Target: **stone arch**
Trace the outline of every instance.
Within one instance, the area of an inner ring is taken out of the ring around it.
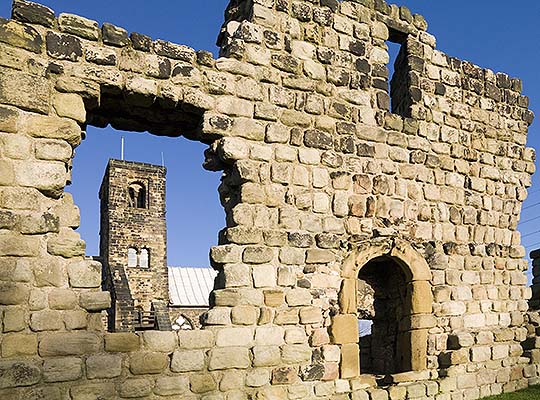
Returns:
[[[362,243],[346,259],[343,264],[341,274],[343,279],[339,297],[340,313],[334,316],[330,330],[333,342],[341,346],[341,378],[348,378],[360,375],[360,356],[357,308],[358,309],[357,291],[359,274],[362,268],[375,260],[388,260],[398,266],[403,274],[407,288],[404,307],[407,318],[400,326],[402,330],[400,341],[397,345],[402,353],[403,359],[397,370],[400,372],[425,370],[427,366],[427,342],[428,330],[436,324],[432,312],[433,296],[431,286],[431,274],[429,266],[421,254],[405,241],[396,239],[381,239]]]

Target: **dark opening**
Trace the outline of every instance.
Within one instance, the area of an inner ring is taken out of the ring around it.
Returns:
[[[407,57],[407,34],[391,28],[389,28],[389,38],[386,42],[389,55],[389,62],[387,66],[389,74],[388,91],[391,102],[391,112],[406,117],[410,117],[410,108],[412,104],[410,93],[410,81]]]
[[[402,322],[408,315],[406,303],[407,286],[406,278],[400,266],[393,259],[386,257],[380,257],[371,261],[361,268],[359,273],[358,298],[358,315],[361,323],[365,328],[360,331],[359,345],[361,350],[360,359],[360,367],[361,373],[384,375],[407,371],[406,351],[402,351],[403,347],[407,345],[405,331],[400,330],[400,325],[405,326]],[[372,321],[371,330],[369,332],[367,321]]]

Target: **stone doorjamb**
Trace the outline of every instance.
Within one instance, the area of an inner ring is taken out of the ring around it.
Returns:
[[[400,266],[405,275],[407,283],[407,295],[406,304],[410,317],[406,328],[405,343],[398,343],[398,348],[405,353],[405,369],[411,371],[420,371],[426,369],[427,359],[427,344],[428,330],[435,325],[435,319],[432,314],[433,296],[431,286],[431,274],[429,266],[423,256],[404,240],[386,238],[361,242],[344,261],[341,272],[343,280],[339,296],[340,313],[333,317],[330,331],[333,342],[341,346],[341,355],[340,372],[341,378],[352,378],[360,375],[358,319],[357,314],[357,298],[358,276],[360,269],[370,261],[380,257],[390,258]]]

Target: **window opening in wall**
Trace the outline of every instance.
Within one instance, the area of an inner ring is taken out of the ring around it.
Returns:
[[[143,249],[140,251],[139,258],[139,264],[140,268],[149,268],[149,252],[147,249]]]
[[[209,268],[209,249],[217,244],[219,231],[226,225],[218,191],[221,175],[203,169],[207,144],[180,137],[169,137],[123,131],[119,132],[110,127],[104,129],[94,128],[89,121],[86,137],[77,149],[73,164],[72,186],[68,187],[81,214],[81,226],[77,229],[86,243],[87,255],[100,259],[103,265],[104,289],[110,291],[113,306],[109,311],[106,329],[113,331],[148,329],[157,329],[157,321],[163,321],[163,309],[170,320],[168,330],[177,314],[168,312],[170,283],[167,278],[169,268],[188,266]],[[133,175],[125,178],[114,177],[116,183],[102,185],[107,165],[117,171],[124,168]],[[155,228],[155,220],[166,218],[166,228]],[[121,160],[121,136],[125,135],[125,160]],[[109,218],[121,219],[115,227],[102,223]],[[162,152],[166,170],[165,179],[158,177],[162,164]],[[108,263],[99,247],[111,248]],[[156,193],[164,194],[166,201],[158,205]],[[115,169],[110,166],[109,159],[114,159]],[[100,234],[110,240],[100,242]],[[108,200],[109,204],[100,201],[100,197]],[[164,304],[160,309],[156,301]],[[155,238],[161,235],[157,244]],[[100,207],[104,213],[100,217]]]
[[[404,346],[410,346],[407,336],[405,320],[410,316],[406,300],[407,286],[406,278],[400,266],[393,259],[386,257],[380,257],[369,262],[360,269],[358,277],[359,281],[357,297],[359,324],[365,326],[360,331],[359,343],[360,347],[360,369],[361,373],[384,375],[402,372],[409,370],[410,361],[406,359],[410,351],[405,351]]]
[[[128,248],[128,267],[133,268],[137,267],[137,250],[134,248]]]
[[[135,208],[147,208],[146,202],[147,204],[146,197],[146,190],[144,185],[140,183],[136,182],[137,183],[131,183],[128,188],[128,203],[130,207]]]
[[[390,98],[390,108],[391,112],[400,115],[408,117],[409,109],[411,104],[409,87],[410,81],[407,60],[407,56],[406,45],[407,35],[389,27],[389,38],[386,42],[389,57],[389,61],[387,65],[388,77],[388,94]]]

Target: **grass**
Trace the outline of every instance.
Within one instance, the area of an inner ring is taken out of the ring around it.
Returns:
[[[507,393],[496,396],[492,396],[482,399],[485,400],[540,400],[540,386],[533,386],[526,389],[511,393]]]

